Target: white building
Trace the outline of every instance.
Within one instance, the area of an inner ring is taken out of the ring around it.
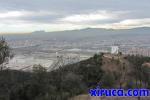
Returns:
[[[119,52],[119,47],[117,46],[111,46],[111,54],[118,54]]]

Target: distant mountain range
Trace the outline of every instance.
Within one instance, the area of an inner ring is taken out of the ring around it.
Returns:
[[[89,28],[78,30],[61,31],[55,32],[36,31],[31,33],[32,34],[24,34],[18,35],[20,34],[6,35],[2,35],[5,37],[11,39],[19,39],[17,38],[22,39],[30,38],[47,39],[63,39],[67,40],[65,39],[72,40],[76,39],[93,38],[97,38],[101,39],[102,37],[102,39],[107,38],[131,38],[145,36],[143,37],[147,36],[150,37],[150,28],[148,27],[142,27],[140,28],[128,29],[124,29],[116,30],[110,29],[94,28]]]

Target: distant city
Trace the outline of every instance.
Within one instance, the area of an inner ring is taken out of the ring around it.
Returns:
[[[45,67],[49,69],[54,67],[52,66],[56,64],[56,63],[69,64],[77,62],[82,60],[87,59],[92,56],[96,53],[103,52],[111,52],[111,46],[115,46],[119,47],[119,51],[123,53],[124,54],[132,54],[136,55],[137,54],[139,55],[150,56],[150,28],[144,28],[146,27],[141,28],[132,29],[124,30],[117,30],[95,29],[89,29],[91,28],[80,30],[65,31],[59,32],[49,32],[39,31],[26,35],[4,35],[9,44],[12,49],[14,54],[14,58],[12,58],[7,66],[8,68],[20,70],[22,69],[25,70],[30,70],[34,64],[40,64]],[[57,62],[59,58],[60,62]],[[80,35],[80,37],[77,36]],[[74,33],[79,33],[77,34]]]

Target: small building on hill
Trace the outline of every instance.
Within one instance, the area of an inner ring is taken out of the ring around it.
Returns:
[[[111,54],[118,54],[119,52],[119,47],[117,46],[111,46]]]

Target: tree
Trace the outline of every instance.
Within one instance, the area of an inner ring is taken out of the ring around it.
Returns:
[[[102,88],[114,88],[115,80],[115,75],[114,77],[113,73],[109,72],[108,73],[104,73],[104,75],[102,77],[101,82]]]
[[[2,37],[0,40],[0,70],[3,70],[6,64],[8,63],[10,57],[11,58],[12,57],[11,54],[10,50],[11,52],[11,50],[4,38]]]
[[[44,66],[38,65],[33,65],[33,78],[34,82],[39,82],[37,83],[43,84],[47,82],[47,78],[46,80],[47,76],[47,72],[46,68],[42,67]]]

